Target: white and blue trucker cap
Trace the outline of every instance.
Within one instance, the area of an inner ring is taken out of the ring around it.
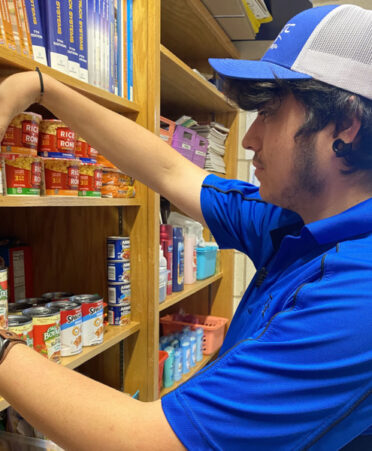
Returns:
[[[260,61],[254,61],[234,59],[209,59],[211,66],[223,78],[231,78],[245,80],[264,80],[283,79],[287,80],[310,79],[315,79],[360,95],[372,100],[372,11],[353,5],[327,5],[306,10],[293,17],[283,28],[271,46]]]

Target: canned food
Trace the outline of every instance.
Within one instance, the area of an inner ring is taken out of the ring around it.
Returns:
[[[37,157],[13,154],[4,154],[3,159],[5,168],[6,184],[5,194],[10,195],[18,195],[39,196],[40,192],[42,173],[41,159]]]
[[[45,183],[45,191],[46,195],[78,196],[79,180],[79,168],[80,164],[79,160],[71,159],[46,158],[44,161]]]
[[[130,261],[130,237],[108,237],[107,242],[108,260],[126,261]]]
[[[44,302],[59,301],[71,301],[71,297],[73,296],[73,293],[67,292],[50,292],[42,294],[41,299],[47,300]]]
[[[112,304],[119,304],[123,302],[130,302],[131,300],[131,288],[129,283],[123,284],[125,283],[109,283],[108,288],[108,302]]]
[[[16,116],[11,122],[5,134],[1,144],[1,148],[2,152],[37,156],[38,143],[39,137],[39,126],[42,119],[40,115],[30,112],[25,112]]]
[[[55,301],[45,304],[47,308],[54,308],[60,311],[61,344],[61,356],[69,356],[79,354],[82,350],[82,315],[81,306],[77,303],[66,301]]]
[[[108,317],[110,325],[116,325],[120,326],[129,325],[130,321],[131,313],[131,306],[129,302],[123,302],[119,304],[110,304],[109,302],[108,309]]]
[[[52,119],[53,120],[42,120],[40,124],[39,151],[43,156],[58,156],[58,154],[64,154],[60,156],[74,156],[76,136],[74,131],[69,128],[61,121]],[[47,155],[44,155],[46,151]]]
[[[16,333],[19,337],[23,339],[29,347],[33,348],[33,326],[31,318],[23,315],[8,315],[8,327],[9,331]]]
[[[90,346],[102,343],[103,341],[103,299],[98,295],[83,294],[73,296],[71,300],[81,305],[82,317],[82,328],[83,346]]]
[[[79,196],[88,197],[101,197],[102,179],[102,168],[94,164],[84,164],[84,163],[80,166],[79,175]]]
[[[60,335],[60,313],[54,309],[43,307],[33,307],[23,311],[24,315],[32,318],[33,330],[33,335],[34,349],[45,357],[57,363],[60,363],[61,348]]]
[[[47,299],[46,299],[42,297],[36,297],[32,298],[26,298],[15,301],[15,302],[16,305],[20,305],[23,309],[30,308],[30,307],[43,306],[48,302]]]
[[[7,268],[0,270],[0,329],[7,329],[8,327],[8,277],[8,272]]]
[[[128,261],[118,261],[112,260],[114,261],[108,261],[108,279],[110,282],[114,282],[129,283],[130,281],[130,262]]]

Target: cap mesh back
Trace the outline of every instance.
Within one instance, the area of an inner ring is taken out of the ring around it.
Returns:
[[[372,99],[372,12],[352,5],[344,5],[335,9],[322,20],[312,34],[293,65],[292,69],[309,74],[315,78],[325,82],[359,94]]]

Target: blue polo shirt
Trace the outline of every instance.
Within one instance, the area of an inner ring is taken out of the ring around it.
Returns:
[[[234,248],[248,255],[254,262],[257,272],[246,292],[232,321],[218,359],[162,399],[163,410],[173,430],[186,448],[192,450],[336,450],[367,429],[372,423],[372,199],[363,202],[340,214],[305,226],[297,214],[263,202],[256,187],[240,181],[222,179],[210,174],[204,182],[201,194],[201,205],[205,220],[221,248]]]

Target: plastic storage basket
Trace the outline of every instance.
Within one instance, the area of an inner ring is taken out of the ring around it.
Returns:
[[[162,380],[163,382],[163,377],[164,365],[165,361],[168,357],[168,353],[165,351],[159,351],[159,376],[158,383],[159,397],[160,395],[160,391],[163,385]]]
[[[197,259],[197,272],[196,276],[197,280],[201,280],[211,276],[215,274],[216,264],[217,246],[208,246],[204,247],[196,247]]]
[[[197,322],[193,323],[181,321],[176,321],[173,314],[169,314],[159,319],[163,329],[163,335],[167,335],[182,330],[184,326],[188,326],[193,330],[200,327],[204,330],[203,340],[203,354],[208,355],[219,349],[223,342],[226,322],[228,322],[227,318],[212,316],[196,315],[192,315]]]
[[[172,121],[164,117],[160,116],[160,137],[166,142],[170,145],[171,145],[174,132],[176,124]]]

